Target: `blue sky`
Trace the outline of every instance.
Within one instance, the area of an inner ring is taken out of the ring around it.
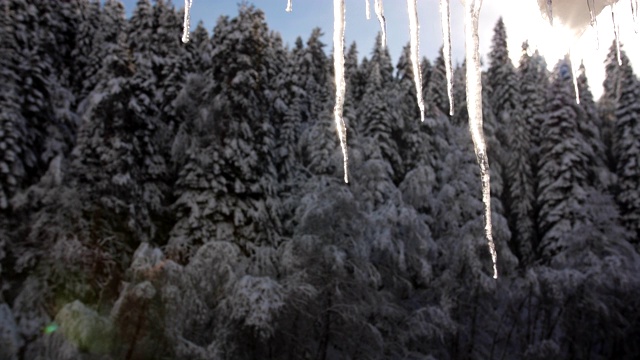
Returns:
[[[516,64],[521,55],[521,43],[528,39],[533,46],[539,48],[551,68],[566,52],[566,43],[570,42],[573,47],[572,54],[579,60],[584,59],[593,93],[597,98],[600,94],[604,73],[602,65],[613,36],[608,7],[598,18],[599,26],[597,30],[588,28],[581,40],[563,38],[556,29],[551,29],[541,17],[536,0],[485,0],[481,11],[480,26],[480,52],[484,59],[489,51],[495,23],[500,16],[504,18],[511,58]],[[280,32],[285,42],[292,45],[298,35],[306,39],[314,27],[323,28],[327,54],[332,51],[333,5],[332,0],[293,0],[293,10],[290,14],[285,11],[287,0],[251,0],[252,4],[264,11],[270,29]],[[372,12],[370,21],[365,18],[365,0],[346,0],[346,43],[357,42],[360,56],[370,56],[379,26],[373,10],[374,0],[370,0]],[[420,53],[431,60],[435,59],[442,42],[438,0],[418,0],[418,7],[420,27]],[[385,0],[384,7],[387,23],[389,49],[395,64],[403,46],[409,42],[409,29],[406,2],[402,0]],[[240,0],[193,0],[192,13],[192,27],[202,20],[208,30],[212,30],[218,17],[222,15],[236,16]],[[453,53],[454,63],[463,61],[464,37],[464,25],[461,19],[463,15],[461,1],[451,0]],[[626,21],[621,24],[622,41],[629,44],[638,43],[638,37]],[[640,46],[624,48],[634,64],[635,71],[640,73]],[[128,15],[134,9],[136,0],[123,0]],[[180,8],[184,6],[183,1],[174,0],[175,7]],[[575,0],[576,4],[584,5],[583,1]],[[623,12],[618,18],[626,19]]]

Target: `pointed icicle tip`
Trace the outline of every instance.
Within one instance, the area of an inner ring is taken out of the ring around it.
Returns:
[[[370,0],[365,0],[365,7],[366,19],[369,20],[370,20],[371,16],[370,15]]]
[[[192,4],[192,0],[185,0],[185,7],[184,12],[185,10],[183,28],[182,42],[186,44],[187,43],[189,42],[190,28],[190,11]]]
[[[287,6],[285,10],[287,12],[292,12],[292,0],[288,0]]]
[[[546,0],[547,15],[549,20],[550,25],[553,26],[553,7],[552,0]]]
[[[639,33],[638,24],[638,15],[639,7],[638,0],[630,0],[631,4],[631,10],[633,22],[634,30],[637,35]]]
[[[483,129],[481,66],[479,51],[479,39],[478,28],[480,11],[482,0],[464,0],[465,47],[466,67],[466,86],[467,106],[469,121],[469,127],[480,172],[482,185],[482,199],[484,211],[485,236],[493,264],[493,277],[497,280],[497,253],[492,234],[492,227],[490,181],[490,172]]]
[[[440,9],[441,21],[443,36],[443,53],[444,57],[447,83],[447,89],[449,101],[449,115],[454,116],[453,80],[451,36],[450,23],[450,5],[449,0],[440,0]]]
[[[619,33],[619,27],[616,21],[616,10],[615,3],[611,3],[611,11],[613,28],[617,52],[617,57],[618,65],[620,66],[622,65],[620,48]]]
[[[344,53],[345,12],[345,4],[344,0],[334,0],[334,32],[333,36],[334,52],[334,66],[336,90],[335,99],[334,116],[338,135],[343,155],[344,181],[348,184],[348,155],[347,144],[346,127],[343,116],[343,110],[345,95],[345,89],[346,85],[345,78],[345,70],[344,66],[345,62]]]
[[[412,64],[412,71],[413,71],[417,102],[421,115],[421,121],[424,122],[424,115],[425,109],[422,94],[422,77],[419,59],[419,26],[417,10],[417,0],[407,0],[407,8],[409,17],[410,35],[410,56]]]
[[[379,21],[381,28],[382,35],[381,44],[383,48],[386,47],[386,19],[384,15],[384,10],[382,0],[375,0],[374,6],[375,8],[375,12]]]

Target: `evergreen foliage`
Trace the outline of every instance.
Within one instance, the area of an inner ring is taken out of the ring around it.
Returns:
[[[1,0],[0,5],[0,237],[0,359],[532,359],[553,358],[630,359],[640,357],[639,200],[639,83],[624,53],[622,67],[607,59],[604,97],[595,102],[583,69],[578,79],[581,103],[576,105],[570,63],[560,62],[550,78],[543,58],[524,47],[517,70],[507,56],[505,24],[498,22],[483,79],[483,118],[492,168],[492,211],[500,279],[491,279],[491,261],[484,239],[479,175],[468,133],[463,63],[455,70],[455,114],[449,117],[443,58],[421,60],[427,115],[420,123],[407,45],[395,65],[378,37],[369,58],[360,58],[355,43],[348,49],[346,67],[348,90],[345,106],[350,145],[352,184],[342,184],[342,158],[333,120],[333,79],[321,28],[287,46],[268,26],[263,12],[243,2],[236,17],[220,17],[211,35],[199,23],[187,44],[180,43],[181,13],[167,0],[139,0],[129,20],[118,1]]]

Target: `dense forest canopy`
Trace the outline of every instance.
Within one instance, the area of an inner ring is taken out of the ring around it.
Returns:
[[[320,28],[288,47],[267,25],[261,10],[242,4],[236,17],[220,17],[211,33],[197,25],[188,44],[181,44],[182,13],[165,0],[139,0],[130,19],[118,1],[0,0],[0,359],[632,359],[640,357],[640,255],[640,84],[623,50],[618,66],[615,43],[605,64],[604,95],[596,101],[591,94],[584,67],[563,59],[549,73],[544,59],[524,45],[519,65],[511,64],[506,46],[507,28],[497,21],[483,79],[483,114],[492,174],[492,210],[501,279],[492,280],[491,260],[484,241],[479,173],[467,128],[464,63],[455,69],[454,112],[450,116],[444,56],[421,60],[426,119],[420,122],[408,44],[395,64],[379,40],[361,55],[355,42],[346,49],[346,92],[344,116],[349,136],[350,185],[342,183],[342,155],[333,124],[333,71]],[[577,74],[580,103],[576,104],[573,74]]]

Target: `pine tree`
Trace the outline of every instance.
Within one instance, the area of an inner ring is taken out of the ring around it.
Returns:
[[[295,75],[293,83],[306,93],[301,103],[301,123],[304,129],[309,125],[310,121],[319,117],[324,108],[323,100],[328,96],[330,84],[329,73],[329,60],[324,51],[325,44],[321,40],[323,33],[320,28],[314,28],[309,38],[306,43],[306,47],[300,48],[301,43],[300,41],[292,53],[293,71]]]
[[[619,95],[615,112],[616,118],[613,148],[616,159],[616,173],[618,177],[618,188],[617,199],[620,209],[623,224],[631,231],[635,233],[635,242],[637,243],[640,236],[640,169],[638,165],[638,156],[640,152],[640,107],[638,102],[640,94],[640,85],[632,69],[627,56],[621,52],[622,65],[619,70]]]
[[[579,210],[586,200],[586,192],[588,187],[590,148],[585,144],[578,127],[579,106],[575,104],[575,96],[571,79],[572,71],[569,62],[565,60],[558,63],[555,70],[555,77],[550,91],[554,96],[549,105],[548,116],[543,125],[538,177],[539,184],[537,201],[540,207],[538,227],[542,239],[537,250],[543,261],[548,261],[570,246],[567,235],[580,223],[585,221]]]
[[[582,63],[578,70],[577,82],[581,108],[583,116],[578,122],[578,127],[580,132],[585,140],[591,148],[591,154],[594,156],[589,161],[593,166],[593,173],[595,178],[589,180],[591,185],[601,189],[606,189],[613,186],[614,181],[611,173],[607,165],[606,151],[604,143],[601,136],[600,130],[602,126],[601,122],[592,93],[591,93],[586,75],[586,69]]]
[[[393,95],[389,94],[389,87],[385,86],[383,82],[383,78],[377,63],[373,61],[370,65],[370,72],[368,77],[368,81],[363,98],[361,102],[357,117],[362,127],[358,132],[362,137],[369,138],[379,147],[383,159],[391,166],[390,170],[393,172],[392,177],[398,184],[404,173],[403,163],[395,137],[401,127],[392,116],[392,106],[387,102]]]
[[[98,35],[100,27],[101,10],[99,1],[92,0],[79,2],[82,6],[80,8],[80,17],[75,39],[75,46],[72,51],[71,55],[73,59],[71,78],[72,88],[78,102],[83,100],[95,86],[95,76],[101,68],[103,58],[97,57],[98,53],[97,49],[101,46]]]
[[[79,134],[78,145],[74,151],[73,172],[81,185],[87,186],[103,206],[126,219],[126,227],[137,237],[136,242],[155,239],[157,230],[151,218],[152,214],[159,212],[162,208],[164,188],[163,179],[167,173],[166,163],[160,150],[162,145],[158,140],[163,138],[165,129],[159,119],[158,109],[153,100],[155,89],[149,79],[153,76],[147,62],[137,62],[138,58],[129,52],[124,34],[121,34],[100,74],[100,81],[90,99],[85,116],[89,119],[84,125]]]
[[[521,78],[521,84],[522,109],[531,138],[532,149],[531,153],[533,162],[533,169],[535,174],[537,167],[537,148],[539,147],[541,138],[540,131],[541,125],[544,120],[546,111],[545,107],[549,82],[546,62],[536,49],[532,56],[528,54],[529,46],[526,41],[522,47],[522,56],[521,56],[518,70]]]
[[[379,32],[376,37],[375,43],[371,55],[369,62],[369,66],[373,66],[373,64],[377,64],[380,73],[381,79],[383,84],[388,85],[392,83],[393,79],[393,66],[389,52],[388,47],[384,44],[382,44],[382,36]],[[370,69],[365,69],[365,71],[370,71]]]
[[[424,89],[425,93],[424,95],[426,110],[427,113],[435,114],[438,110],[444,114],[449,115],[449,101],[447,91],[447,84],[445,64],[444,61],[443,49],[441,46],[438,56],[433,64],[431,74],[429,77],[427,85]]]
[[[394,85],[392,104],[396,104],[396,110],[390,113],[395,117],[392,121],[397,123],[398,133],[395,138],[398,145],[398,150],[403,163],[403,167],[404,173],[399,174],[401,180],[410,171],[424,162],[427,152],[424,147],[427,141],[425,132],[420,130],[423,125],[420,121],[419,109],[415,100],[415,85],[413,81],[413,73],[412,66],[410,62],[410,47],[408,44],[403,47],[403,50],[396,66],[396,77]],[[425,78],[425,74],[429,71],[430,65],[425,58],[423,72],[423,81]]]
[[[34,167],[37,155],[28,147],[27,122],[20,111],[19,84],[20,80],[18,72],[18,44],[13,35],[16,30],[15,11],[11,11],[7,2],[2,10],[3,14],[0,20],[0,48],[3,54],[0,60],[0,134],[0,147],[3,155],[0,159],[0,210],[6,209],[9,205],[9,199],[19,189],[29,167]]]
[[[491,90],[489,100],[496,116],[495,133],[497,139],[496,146],[493,150],[494,155],[492,166],[497,164],[502,170],[501,176],[503,181],[504,190],[502,194],[497,194],[501,199],[505,207],[505,211],[509,216],[509,225],[512,231],[511,246],[522,261],[528,264],[532,259],[531,245],[533,238],[532,230],[533,226],[532,211],[534,198],[531,166],[529,162],[531,147],[530,134],[526,119],[523,114],[519,75],[510,60],[507,47],[507,36],[503,20],[500,18],[495,26],[491,52],[489,54],[488,84]]]
[[[530,236],[531,242],[530,248],[535,250],[539,241],[539,236],[537,232],[537,221],[539,209],[536,199],[538,191],[538,163],[542,124],[546,116],[546,96],[548,89],[548,85],[546,65],[543,58],[536,52],[532,55],[528,55],[529,47],[528,43],[524,42],[522,46],[522,54],[520,59],[518,71],[521,79],[522,118],[524,119],[524,130],[519,130],[525,140],[528,133],[529,148],[527,164],[520,164],[524,175],[527,171],[526,167],[530,167],[531,175],[528,181],[532,189],[532,194],[528,195],[524,192],[525,196],[522,200],[533,197],[533,201],[529,203],[531,207],[530,214],[532,223],[531,232],[527,232],[527,219],[523,220],[524,227],[515,230],[523,232],[524,237]],[[529,249],[523,249],[522,254],[527,254]],[[521,208],[527,209],[526,201]],[[526,191],[528,185],[523,183]]]
[[[621,74],[617,59],[617,45],[614,41],[610,47],[605,62],[605,79],[603,82],[603,93],[601,97],[598,101],[598,111],[601,119],[600,130],[604,145],[607,157],[607,163],[612,172],[616,172],[616,157],[614,153],[614,137],[616,118],[615,112],[620,95],[620,90]]]
[[[223,165],[215,172],[217,185],[222,190],[216,200],[218,204],[213,218],[218,227],[218,239],[232,239],[246,252],[252,244],[273,246],[277,243],[280,230],[275,181],[277,174],[272,155],[275,145],[275,130],[269,112],[268,92],[271,79],[270,74],[277,73],[269,69],[269,62],[274,61],[269,55],[270,38],[263,12],[244,4],[240,9],[238,17],[231,19],[221,17],[214,30],[213,41],[214,47],[212,68],[207,74],[208,79],[215,79],[208,91],[211,115],[215,119],[214,128],[217,155]]]

